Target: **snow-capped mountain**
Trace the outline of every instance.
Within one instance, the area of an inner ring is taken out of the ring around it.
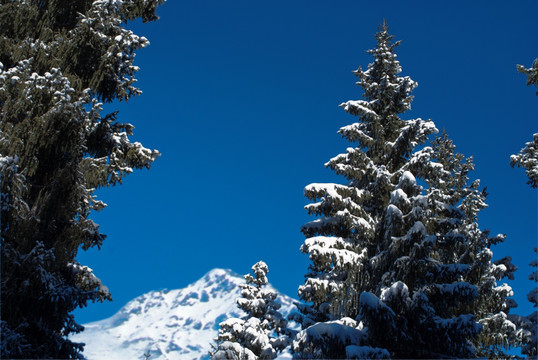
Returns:
[[[149,351],[151,360],[162,359],[209,359],[208,350],[210,350],[218,331],[219,323],[227,318],[244,316],[243,311],[237,308],[236,300],[240,295],[240,285],[246,281],[229,270],[214,269],[199,280],[183,289],[171,290],[153,291],[140,296],[127,303],[121,310],[110,318],[84,325],[85,331],[72,337],[73,341],[86,343],[84,355],[88,360],[111,359],[119,360],[126,359],[144,359],[144,354]],[[278,299],[282,306],[281,311],[285,316],[295,309],[292,298],[280,294]]]

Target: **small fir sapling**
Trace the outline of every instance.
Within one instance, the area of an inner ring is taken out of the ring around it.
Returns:
[[[217,344],[210,353],[211,358],[215,360],[228,359],[246,360],[255,359],[273,359],[289,345],[289,338],[290,332],[287,328],[287,322],[282,316],[278,309],[282,306],[276,300],[277,294],[266,287],[268,283],[267,278],[268,266],[261,260],[252,267],[254,276],[248,273],[245,277],[246,283],[241,285],[241,296],[237,301],[237,306],[247,314],[242,319],[234,318],[228,319],[220,323],[219,333],[216,339]]]

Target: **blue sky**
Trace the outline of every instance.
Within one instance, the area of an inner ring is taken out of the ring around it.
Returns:
[[[534,284],[527,280],[537,241],[537,191],[526,184],[524,170],[510,168],[508,159],[538,132],[536,88],[527,87],[524,76],[516,72],[516,64],[530,66],[538,54],[537,1],[453,1],[449,2],[353,1],[177,1],[169,0],[158,11],[162,19],[154,23],[128,25],[137,34],[149,38],[151,45],[137,53],[136,63],[141,69],[138,77],[142,95],[126,104],[111,104],[107,109],[120,111],[118,120],[136,125],[134,140],[163,153],[151,170],[139,170],[126,178],[123,185],[98,191],[98,196],[110,206],[92,217],[108,237],[101,250],[80,251],[78,260],[91,268],[111,290],[114,301],[76,310],[77,321],[84,323],[109,317],[131,299],[151,290],[182,288],[214,268],[229,268],[244,275],[256,261],[263,260],[270,266],[269,279],[276,288],[294,297],[310,262],[298,249],[304,240],[299,227],[310,220],[304,209],[303,187],[313,182],[346,182],[322,166],[328,160],[350,146],[335,131],[357,120],[337,106],[344,101],[360,99],[362,94],[351,71],[372,61],[366,50],[374,47],[377,25],[386,19],[395,38],[403,41],[397,52],[403,72],[419,83],[411,110],[403,118],[431,118],[439,129],[445,128],[461,153],[475,158],[476,170],[470,177],[479,178],[489,191],[488,207],[480,216],[481,228],[508,235],[505,244],[494,247],[495,258],[511,255],[519,268],[513,285],[521,314],[529,314],[532,306],[524,298]]]

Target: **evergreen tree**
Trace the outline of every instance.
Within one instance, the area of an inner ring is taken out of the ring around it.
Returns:
[[[526,174],[529,180],[528,183],[534,188],[538,188],[538,133],[533,134],[533,141],[526,143],[524,148],[522,148],[519,154],[511,156],[511,167],[516,166],[526,168]],[[521,65],[517,65],[518,71],[525,74],[527,77],[527,86],[533,85],[538,87],[538,57],[534,62],[532,67],[528,69]]]
[[[522,353],[533,359],[538,359],[538,311],[535,311],[528,316],[512,315],[509,316],[510,320],[517,324],[522,340]],[[533,188],[538,188],[538,133],[533,135],[533,142],[528,142],[518,155],[511,155],[511,166],[517,165],[526,169],[526,174],[529,179],[528,183]],[[538,59],[536,59],[533,64],[532,68],[526,69],[522,66],[518,64],[518,71],[526,74],[528,78],[527,83],[528,86],[532,84],[538,87]],[[536,287],[527,294],[527,299],[532,303],[534,307],[538,307],[538,287]],[[538,283],[538,271],[534,271],[528,278]],[[534,267],[538,267],[538,259],[536,258],[529,264]],[[538,248],[534,247],[534,252],[538,254]]]
[[[130,140],[133,128],[130,124],[116,122],[116,112],[102,117],[102,101],[126,100],[141,93],[135,86],[137,67],[133,65],[135,51],[148,45],[148,41],[123,27],[128,21],[140,18],[144,21],[156,20],[155,9],[163,0],[117,0],[31,1],[2,1],[0,9],[0,129],[1,309],[1,356],[7,358],[79,358],[84,345],[71,342],[67,336],[83,330],[71,313],[75,308],[85,306],[88,301],[103,301],[111,298],[107,289],[88,267],[79,264],[75,259],[79,248],[100,247],[105,237],[94,222],[88,218],[91,211],[103,209],[106,205],[94,197],[95,188],[118,184],[134,168],[149,168],[159,153]]]
[[[527,86],[534,85],[534,86],[538,86],[538,58],[534,60],[533,64],[530,68],[526,68],[522,65],[517,65],[517,68],[518,72],[525,74],[527,77]],[[538,91],[537,94],[538,96]]]
[[[232,359],[239,360],[262,359],[274,359],[283,349],[289,345],[289,337],[290,333],[287,327],[287,322],[278,311],[281,306],[276,300],[277,294],[270,289],[266,289],[268,268],[265,262],[261,261],[252,266],[253,276],[248,273],[245,277],[246,283],[241,286],[241,297],[237,301],[238,307],[247,314],[243,319],[232,318],[220,323],[219,333],[216,339],[217,345],[210,354],[212,359]]]
[[[467,312],[471,312],[482,326],[482,330],[477,338],[473,341],[479,356],[496,357],[507,357],[503,350],[507,347],[516,346],[519,341],[515,326],[507,317],[509,310],[517,305],[509,296],[514,295],[511,288],[505,283],[498,286],[497,282],[505,278],[514,279],[513,272],[517,269],[511,262],[511,257],[506,257],[493,261],[491,247],[505,240],[505,235],[489,236],[489,230],[481,231],[478,225],[478,213],[487,206],[485,189],[480,191],[480,181],[476,180],[469,184],[469,172],[474,169],[472,157],[465,159],[463,155],[455,152],[455,146],[443,130],[443,134],[432,142],[432,158],[443,167],[437,167],[437,175],[427,177],[431,208],[428,213],[429,221],[427,226],[428,230],[442,240],[438,242],[439,248],[434,254],[444,257],[443,262],[456,264],[466,272],[460,274],[465,281],[475,286],[477,290],[477,297],[475,301],[450,311],[454,315]]]
[[[538,188],[538,133],[533,134],[533,141],[526,143],[524,148],[522,148],[519,154],[511,156],[511,167],[517,166],[526,169],[526,174],[529,179],[527,183],[534,188]]]
[[[522,354],[526,355],[531,359],[538,359],[538,311],[535,311],[526,316],[513,315],[509,315],[509,317],[518,327],[522,342]],[[529,302],[533,303],[533,307],[538,307],[538,287],[535,287],[526,295]],[[529,276],[529,280],[533,280],[534,282],[538,282],[538,271],[535,271]],[[534,259],[530,264],[532,266],[538,268],[538,259]],[[538,256],[538,248],[536,247],[532,249]]]
[[[467,173],[473,165],[454,153],[446,137],[432,147],[424,146],[429,135],[438,132],[432,121],[419,119],[403,120],[398,116],[410,109],[412,97],[410,93],[418,85],[408,77],[399,77],[401,69],[394,50],[399,42],[392,43],[387,26],[383,24],[376,35],[377,47],[369,52],[375,58],[365,71],[360,67],[355,73],[359,78],[358,84],[364,91],[363,100],[345,102],[341,106],[349,113],[358,117],[359,122],[341,128],[339,134],[357,146],[331,159],[326,166],[348,179],[348,184],[311,184],[305,188],[305,196],[315,202],[306,206],[307,211],[318,218],[302,227],[302,231],[307,238],[301,249],[312,261],[304,284],[299,289],[299,297],[307,303],[301,307],[303,329],[295,339],[293,349],[297,358],[339,358],[412,357],[425,358],[448,357],[474,357],[477,351],[473,343],[482,328],[477,322],[473,307],[480,295],[478,283],[469,281],[480,251],[490,255],[489,245],[505,238],[501,236],[490,238],[487,232],[475,231],[485,247],[467,250],[471,240],[463,228],[477,222],[467,218],[464,200],[471,201],[476,194],[467,184]],[[481,257],[493,269],[491,258]],[[476,251],[464,258],[466,251]],[[490,289],[497,285],[489,283]]]

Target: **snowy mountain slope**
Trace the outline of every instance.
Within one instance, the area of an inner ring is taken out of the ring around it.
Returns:
[[[217,334],[219,322],[231,317],[242,317],[244,312],[236,307],[236,300],[240,295],[240,284],[244,284],[244,279],[228,270],[214,269],[199,280],[183,289],[173,290],[153,291],[138,297],[129,302],[117,313],[110,318],[84,325],[85,331],[72,337],[73,341],[86,343],[84,355],[88,360],[108,359],[123,360],[144,359],[144,353],[149,351],[151,360],[160,359],[209,359],[208,352]],[[281,294],[278,299],[282,304],[281,312],[285,315],[294,310],[293,299]]]

